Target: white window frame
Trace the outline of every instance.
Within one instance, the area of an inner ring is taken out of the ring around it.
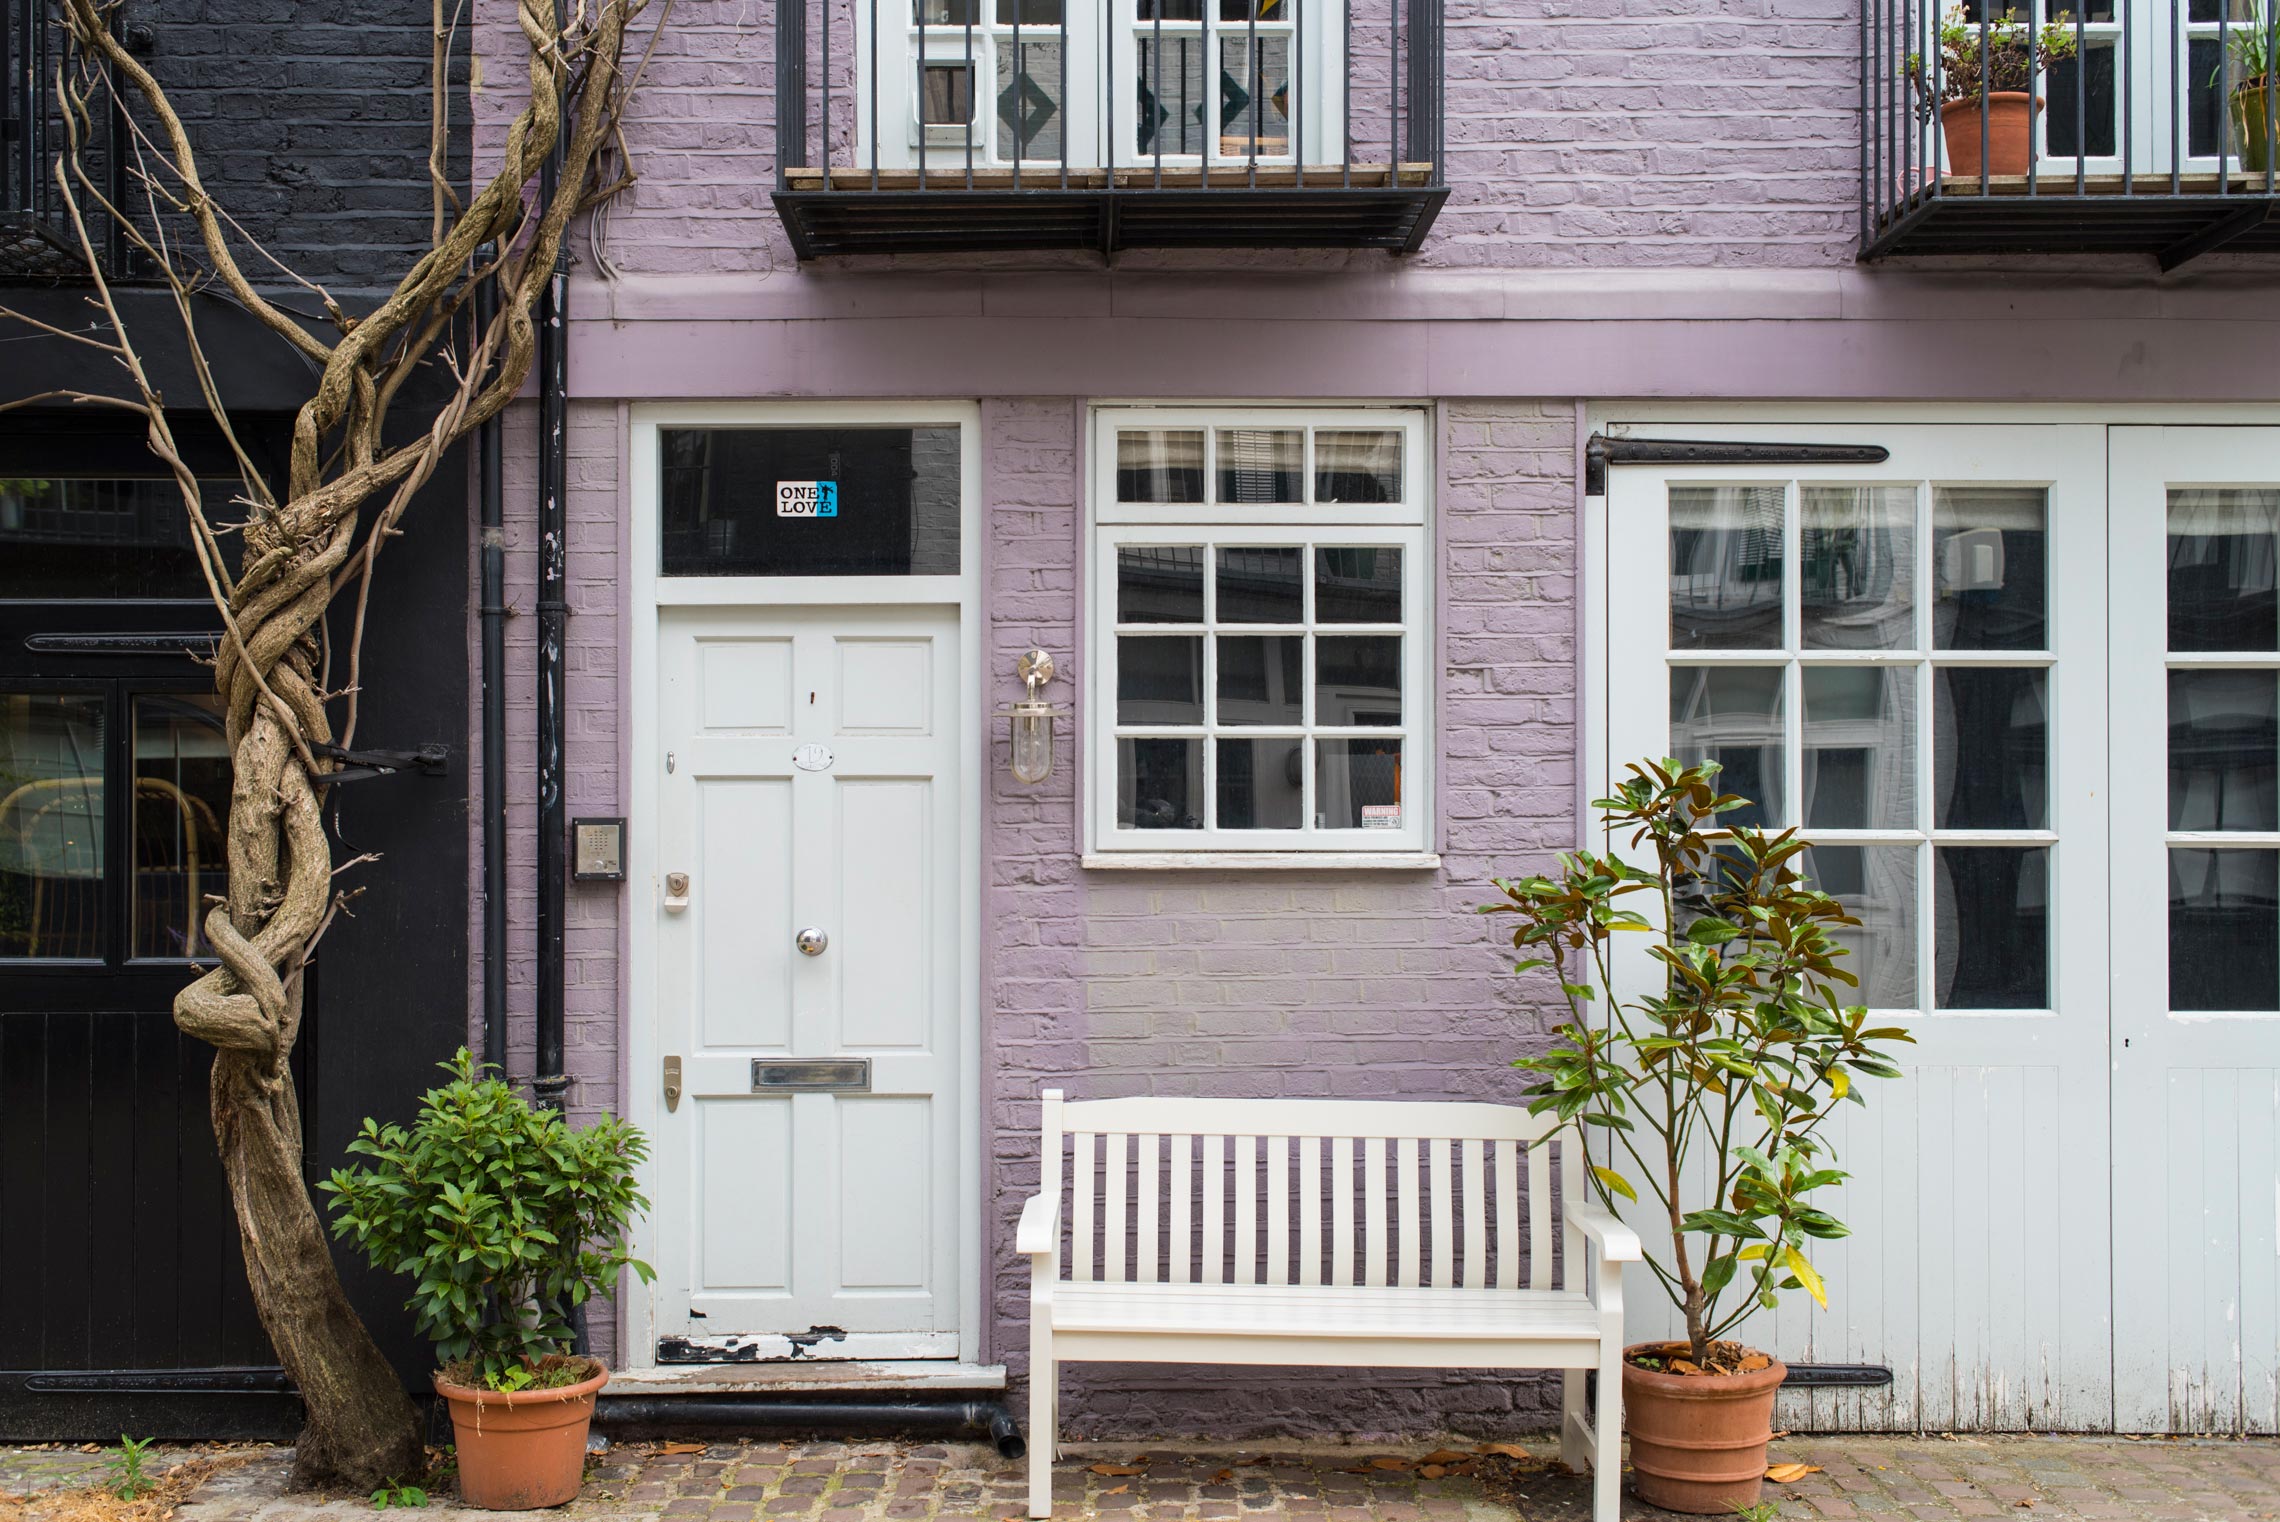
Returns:
[[[1411,407],[1327,408],[1232,405],[1176,407],[1106,406],[1094,409],[1086,533],[1086,601],[1091,658],[1084,726],[1085,867],[1435,867],[1437,706],[1431,483],[1433,457],[1427,410]],[[1303,789],[1310,806],[1316,775],[1310,742],[1323,738],[1402,738],[1401,819],[1398,828],[1317,829],[1306,810],[1297,830],[1131,829],[1117,826],[1117,739],[1117,707],[1118,641],[1123,634],[1176,635],[1185,631],[1204,638],[1205,724],[1145,728],[1148,734],[1200,739],[1207,822],[1216,810],[1217,738],[1292,738],[1306,748]],[[1314,488],[1313,436],[1316,429],[1399,429],[1403,445],[1403,499],[1397,503],[1195,504],[1122,503],[1117,500],[1117,434],[1130,429],[1203,429],[1205,496],[1215,491],[1217,429],[1304,429],[1303,477],[1309,498]],[[1313,722],[1313,639],[1307,639],[1300,725],[1216,725],[1216,641],[1222,629],[1228,634],[1401,634],[1403,718],[1399,727],[1324,726]],[[1204,623],[1121,626],[1116,619],[1117,556],[1121,546],[1204,545],[1207,589],[1219,546],[1302,546],[1307,619],[1294,624],[1221,626],[1208,590]],[[1313,550],[1317,547],[1396,547],[1403,551],[1403,617],[1399,625],[1313,623]]]

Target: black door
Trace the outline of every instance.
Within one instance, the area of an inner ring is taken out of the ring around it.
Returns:
[[[173,1029],[171,998],[208,958],[200,923],[224,883],[229,767],[220,718],[200,661],[218,629],[170,482],[109,472],[147,468],[147,456],[119,443],[13,433],[0,439],[0,1277],[0,1436],[56,1436],[82,1407],[89,1421],[140,1421],[143,1433],[164,1432],[168,1402],[183,1395],[234,1389],[246,1433],[274,1430],[292,1411],[251,1304],[207,1110],[210,1050]],[[242,1425],[207,1401],[198,1427],[208,1436]],[[225,503],[236,483],[216,482],[213,499]]]

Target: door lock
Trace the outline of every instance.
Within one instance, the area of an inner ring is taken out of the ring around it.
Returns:
[[[663,1058],[663,1090],[666,1107],[669,1112],[675,1111],[682,1093],[682,1058],[678,1055],[668,1055]]]
[[[795,945],[802,954],[812,957],[822,954],[829,944],[829,937],[825,931],[817,927],[807,927],[799,930],[795,936]]]
[[[684,872],[672,872],[666,874],[664,882],[665,890],[663,909],[669,913],[681,913],[689,907],[690,875]]]

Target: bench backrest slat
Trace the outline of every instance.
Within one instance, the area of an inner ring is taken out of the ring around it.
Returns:
[[[1048,1091],[1041,1183],[1056,1190],[1068,1178],[1068,1278],[1138,1283],[1553,1288],[1564,1283],[1560,1261],[1581,1262],[1579,1233],[1562,1230],[1555,1247],[1555,1174],[1564,1197],[1582,1199],[1583,1161],[1573,1133],[1515,1107],[1488,1104],[1147,1098],[1068,1102]]]

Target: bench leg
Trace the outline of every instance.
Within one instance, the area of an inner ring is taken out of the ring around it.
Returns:
[[[1597,1407],[1593,1421],[1594,1449],[1592,1457],[1594,1507],[1594,1522],[1619,1522],[1621,1507],[1621,1476],[1623,1449],[1623,1412],[1620,1338],[1619,1334],[1603,1343],[1597,1377]]]
[[[1057,1366],[1054,1362],[1049,1331],[1041,1334],[1033,1326],[1030,1373],[1030,1416],[1028,1442],[1029,1517],[1050,1518],[1052,1506],[1052,1471],[1057,1452]]]
[[[1585,1435],[1588,1425],[1586,1394],[1587,1373],[1579,1368],[1563,1371],[1563,1392],[1560,1443],[1560,1460],[1571,1472],[1580,1474],[1591,1464],[1591,1454]]]

